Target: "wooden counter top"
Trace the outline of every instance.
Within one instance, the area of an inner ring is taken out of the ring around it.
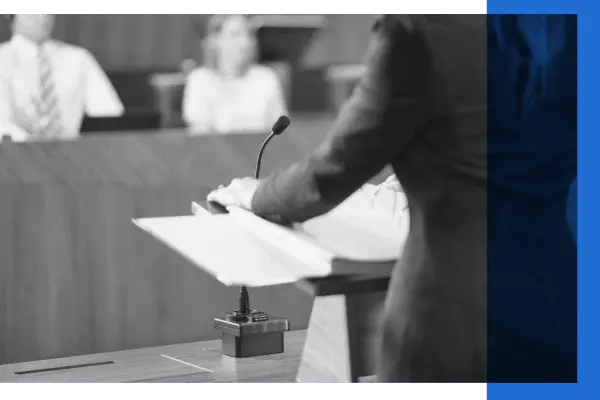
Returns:
[[[302,330],[285,333],[285,351],[281,354],[238,359],[220,354],[220,340],[164,346],[72,357],[5,365],[0,366],[0,382],[195,382],[294,382],[299,365],[306,332]]]

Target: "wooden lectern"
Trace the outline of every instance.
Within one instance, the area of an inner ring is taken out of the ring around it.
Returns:
[[[408,217],[404,212],[406,203],[403,195],[388,191],[386,205],[396,204],[404,216],[401,220],[396,210],[382,210],[379,205],[369,209],[370,195],[359,191],[328,214],[291,227],[277,225],[236,207],[228,208],[228,213],[214,215],[197,205],[193,207],[196,215],[167,218],[144,218],[133,221],[141,228],[228,286],[261,287],[293,282],[315,296],[306,339],[297,378],[298,382],[358,382],[359,378],[374,375],[373,361],[376,320],[378,309],[384,299],[390,273],[404,243],[408,227]],[[205,245],[197,246],[198,239]]]
[[[297,379],[298,382],[318,382],[322,383],[341,382],[358,382],[360,378],[369,377],[375,375],[374,357],[376,353],[377,331],[378,322],[376,317],[384,301],[390,275],[375,276],[336,277],[307,280],[299,283],[315,296]]]
[[[302,280],[296,284],[315,298],[313,306],[296,381],[309,383],[356,382],[361,378],[375,375],[374,357],[377,344],[377,327],[379,323],[377,316],[384,301],[390,277],[386,274],[370,276],[335,276]],[[193,205],[193,213],[199,212],[197,205]],[[206,209],[211,208],[206,204]]]

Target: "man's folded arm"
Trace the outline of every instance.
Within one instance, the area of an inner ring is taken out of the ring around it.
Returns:
[[[305,160],[271,176],[261,183],[252,200],[252,210],[259,215],[275,214],[291,221],[303,221],[326,213],[339,204],[375,175],[402,151],[427,119],[428,109],[429,63],[425,46],[419,34],[412,26],[408,17],[384,16],[377,22],[367,58],[367,69],[351,98],[344,107],[322,145]]]

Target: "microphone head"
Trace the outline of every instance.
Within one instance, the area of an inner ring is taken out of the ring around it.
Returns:
[[[283,115],[278,118],[278,119],[273,126],[272,129],[273,134],[278,135],[282,134],[288,127],[289,126],[291,121],[290,121],[289,117]]]

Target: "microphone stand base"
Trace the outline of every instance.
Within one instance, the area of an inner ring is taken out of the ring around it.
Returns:
[[[290,322],[286,319],[268,315],[260,311],[254,310],[245,314],[238,311],[227,313],[224,318],[215,318],[213,325],[216,330],[220,332],[222,345],[221,353],[231,357],[240,358],[282,353],[284,352],[284,332],[290,331]]]

